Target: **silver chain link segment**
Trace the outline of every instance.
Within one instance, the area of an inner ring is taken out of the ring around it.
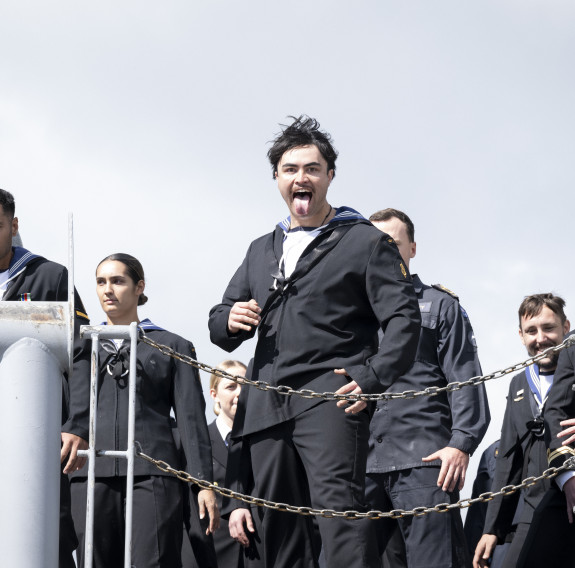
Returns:
[[[421,391],[411,390],[396,393],[360,394],[339,394],[328,392],[320,393],[307,389],[294,389],[286,385],[275,386],[263,381],[254,381],[238,375],[233,375],[225,371],[200,362],[189,356],[181,354],[170,347],[156,342],[142,333],[140,337],[141,341],[157,349],[164,354],[208,373],[243,384],[249,385],[263,391],[271,391],[288,396],[295,395],[310,399],[319,398],[335,401],[346,400],[351,402],[402,399],[412,399],[423,396],[435,396],[441,393],[457,391],[469,386],[477,386],[490,380],[497,379],[509,374],[523,369],[545,358],[551,354],[557,353],[575,343],[575,335],[570,336],[558,345],[549,348],[537,355],[517,364],[486,375],[474,377],[464,381],[457,381],[450,383],[443,387],[429,387]]]
[[[319,516],[329,518],[343,518],[351,520],[414,517],[424,516],[433,512],[444,513],[454,509],[468,508],[474,504],[487,502],[499,496],[506,496],[547,479],[551,479],[563,471],[575,468],[575,456],[567,459],[562,466],[545,470],[540,476],[530,476],[517,485],[509,485],[496,492],[486,492],[475,498],[461,499],[455,503],[441,503],[431,507],[417,507],[411,510],[396,509],[386,512],[375,510],[366,512],[350,511],[336,511],[332,509],[317,509],[274,502],[239,493],[206,481],[195,478],[185,471],[177,470],[164,461],[155,459],[143,453],[139,444],[136,442],[136,455],[151,463],[161,471],[168,473],[187,483],[194,483],[202,489],[210,489],[225,497],[238,500],[247,504],[309,516]],[[421,391],[410,390],[396,393],[362,394],[339,394],[328,392],[318,393],[308,389],[294,389],[286,385],[275,386],[263,381],[254,381],[202,363],[189,356],[181,354],[170,347],[154,341],[141,332],[140,340],[166,355],[205,372],[265,391],[271,391],[288,396],[296,395],[305,398],[322,398],[327,400],[370,401],[400,399],[412,399],[423,396],[435,396],[440,393],[456,391],[469,386],[475,386],[523,369],[549,356],[575,344],[575,334],[567,338],[560,344],[549,348],[534,357],[530,357],[522,362],[486,375],[474,377],[465,381],[455,381],[443,387],[429,387]]]
[[[375,510],[360,512],[352,510],[346,511],[336,511],[332,509],[316,509],[309,507],[300,507],[283,503],[277,503],[263,499],[239,493],[206,481],[195,478],[185,471],[175,469],[164,461],[157,460],[143,453],[139,444],[136,441],[136,455],[152,464],[162,471],[174,475],[179,479],[187,483],[194,483],[202,489],[212,490],[227,498],[232,498],[247,504],[268,508],[274,510],[295,513],[306,516],[319,516],[327,518],[343,518],[351,520],[364,519],[378,519],[389,518],[396,519],[406,517],[420,517],[434,512],[443,513],[456,509],[462,509],[467,508],[474,504],[488,502],[498,496],[507,496],[519,490],[529,487],[546,479],[550,479],[562,472],[571,469],[575,469],[575,456],[568,458],[561,467],[547,469],[539,476],[530,476],[517,485],[509,485],[496,492],[486,492],[475,498],[469,498],[461,499],[455,503],[441,503],[431,507],[417,507],[411,510],[396,509],[386,512]]]

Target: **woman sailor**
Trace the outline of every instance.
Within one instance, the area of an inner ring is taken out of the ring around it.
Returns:
[[[211,481],[213,477],[210,440],[205,417],[205,403],[197,369],[165,355],[147,344],[140,342],[137,349],[137,384],[135,438],[141,445],[144,453],[178,468],[179,460],[170,425],[170,414],[174,412],[189,473],[195,477]],[[182,535],[182,485],[177,478],[161,471],[147,461],[136,459],[134,469],[132,564],[140,568],[179,567]],[[130,255],[120,253],[111,255],[102,260],[96,270],[97,293],[109,325],[127,325],[135,321],[148,337],[181,353],[195,358],[195,350],[190,342],[138,316],[138,306],[146,304],[144,272],[140,262]],[[130,344],[121,340],[100,340],[96,444],[100,450],[125,450],[127,446],[128,383]],[[123,566],[125,516],[126,460],[101,456],[96,461],[94,540],[94,568],[114,568]],[[77,553],[79,566],[83,568],[84,554],[87,473],[85,468],[74,474],[72,481],[73,516],[80,543]],[[214,492],[202,489],[198,495],[201,516],[209,515],[208,532],[214,532],[220,522]]]

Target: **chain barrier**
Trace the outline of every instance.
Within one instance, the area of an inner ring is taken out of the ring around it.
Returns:
[[[560,473],[575,468],[575,456],[567,459],[562,466],[545,470],[540,476],[530,476],[517,485],[508,485],[495,492],[486,492],[475,498],[465,498],[453,503],[441,503],[431,507],[420,506],[410,510],[397,509],[386,512],[375,510],[365,512],[351,511],[336,511],[332,509],[317,509],[274,502],[233,491],[194,477],[182,470],[177,470],[164,461],[155,459],[143,453],[139,444],[136,441],[136,455],[151,463],[161,471],[175,476],[182,481],[195,484],[202,489],[210,489],[225,497],[235,499],[250,505],[309,516],[319,516],[327,518],[343,518],[352,520],[368,518],[373,520],[385,518],[420,517],[434,512],[443,513],[456,509],[468,508],[474,504],[488,502],[499,496],[506,496],[547,479],[551,479]],[[486,375],[474,377],[464,381],[455,381],[443,387],[429,387],[421,391],[410,390],[396,393],[358,394],[339,394],[328,392],[318,393],[308,389],[294,389],[286,385],[275,386],[263,381],[254,381],[205,364],[189,356],[179,353],[170,347],[154,341],[141,332],[140,340],[166,355],[205,372],[265,391],[271,391],[287,396],[297,395],[303,398],[322,398],[327,400],[368,401],[399,399],[412,399],[423,396],[435,396],[443,392],[453,392],[468,386],[477,386],[490,380],[497,379],[514,372],[519,371],[547,357],[575,344],[575,335],[566,338],[563,342],[521,362]]]
[[[351,402],[399,399],[412,399],[423,396],[435,396],[444,392],[454,392],[468,386],[477,386],[490,380],[497,379],[514,372],[519,371],[545,358],[549,355],[557,353],[563,349],[575,344],[575,335],[570,336],[557,346],[550,347],[539,354],[516,364],[486,375],[474,377],[464,381],[454,381],[443,387],[429,387],[421,391],[411,390],[396,393],[360,394],[340,394],[329,392],[320,393],[307,389],[294,389],[286,385],[272,385],[263,381],[254,381],[238,375],[233,375],[225,371],[200,362],[189,356],[181,354],[170,347],[153,341],[142,332],[139,340],[157,349],[162,353],[205,372],[213,374],[220,377],[251,386],[263,391],[272,391],[282,395],[289,396],[295,395],[310,399],[319,398],[334,401],[346,400]]]
[[[434,512],[443,513],[456,509],[468,508],[474,504],[488,502],[499,496],[507,496],[519,490],[529,487],[546,479],[551,479],[560,473],[575,468],[575,456],[569,458],[559,467],[553,467],[546,470],[539,476],[532,476],[525,479],[518,485],[508,485],[495,492],[486,492],[475,498],[467,498],[461,499],[455,503],[441,503],[431,507],[420,506],[410,510],[396,509],[386,512],[375,510],[360,512],[352,510],[346,511],[338,511],[331,509],[316,509],[304,506],[300,507],[283,503],[278,503],[232,491],[209,482],[195,478],[185,471],[175,469],[164,461],[157,460],[143,453],[140,446],[136,441],[136,455],[151,463],[161,471],[172,474],[182,481],[195,484],[202,489],[210,489],[225,497],[235,499],[247,504],[268,508],[273,510],[289,512],[307,516],[319,516],[327,518],[343,518],[351,520],[364,519],[378,519],[389,518],[396,519],[406,517],[420,517]]]

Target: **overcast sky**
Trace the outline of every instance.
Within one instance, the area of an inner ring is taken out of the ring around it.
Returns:
[[[112,252],[129,252],[145,265],[149,302],[139,314],[193,341],[201,361],[214,365],[228,356],[208,341],[207,318],[253,239],[268,231],[287,214],[265,156],[269,143],[289,115],[310,114],[331,133],[341,157],[328,197],[332,206],[349,205],[366,215],[389,206],[405,210],[416,224],[417,255],[410,267],[427,283],[440,282],[458,294],[473,323],[485,373],[526,358],[517,334],[517,309],[524,295],[552,291],[566,298],[568,314],[575,320],[574,270],[570,228],[574,212],[575,98],[575,5],[571,0],[393,1],[222,1],[7,1],[0,6],[0,187],[15,193],[24,246],[53,260],[67,263],[67,214],[75,214],[75,280],[94,324],[104,320],[95,294],[94,271],[98,261]],[[488,386],[493,421],[480,451],[498,437],[509,379]],[[232,355],[247,362],[255,345],[252,340]]]

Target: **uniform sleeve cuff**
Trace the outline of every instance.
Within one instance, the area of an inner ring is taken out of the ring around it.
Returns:
[[[575,471],[566,471],[556,476],[555,480],[560,490],[562,491],[564,485],[571,477],[575,476]]]
[[[476,448],[476,445],[473,440],[466,436],[460,433],[453,433],[451,439],[448,444],[448,447],[452,447],[471,455]]]

